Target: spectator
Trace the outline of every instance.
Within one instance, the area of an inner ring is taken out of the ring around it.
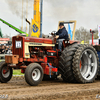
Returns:
[[[4,54],[5,52],[5,47],[6,46],[2,45],[1,50],[1,54]]]
[[[7,49],[7,54],[12,54],[11,47],[8,46]]]
[[[0,53],[1,55],[2,48],[0,43]]]
[[[2,43],[1,50],[1,54],[5,54],[5,47]],[[1,59],[5,59],[5,57],[1,57]]]

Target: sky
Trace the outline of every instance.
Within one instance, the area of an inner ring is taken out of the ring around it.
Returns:
[[[42,32],[47,35],[48,34],[52,31],[57,31],[58,27],[58,22],[61,21],[66,21],[75,20],[77,21],[76,28],[76,29],[80,29],[78,28],[83,27],[87,29],[88,30],[92,29],[96,29],[98,24],[99,26],[100,24],[100,0],[43,0],[43,30]],[[22,0],[0,0],[0,18],[1,18],[13,25],[19,28],[20,26],[21,28],[22,22],[21,16],[22,14]],[[2,32],[5,36],[5,34],[13,36],[18,34],[17,32],[10,28],[6,25],[1,22],[0,21],[0,26],[2,30]],[[28,15],[27,17],[30,22],[32,17],[33,19],[33,6],[34,0],[28,0]],[[24,18],[26,18],[26,2],[27,0],[24,0]],[[23,20],[23,26],[26,27],[26,23],[24,19]]]

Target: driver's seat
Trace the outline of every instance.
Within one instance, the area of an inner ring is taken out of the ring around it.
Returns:
[[[65,40],[63,40],[62,46],[63,44],[62,49],[63,50],[69,43],[70,38],[69,38]]]

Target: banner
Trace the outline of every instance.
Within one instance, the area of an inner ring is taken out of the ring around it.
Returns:
[[[32,32],[31,37],[39,37],[40,33],[39,31],[40,31],[38,24],[32,19],[32,27],[31,25],[32,29]]]
[[[73,36],[72,31],[69,23],[68,26],[68,33],[70,36],[71,41]]]
[[[98,25],[98,34],[100,40],[100,25]]]

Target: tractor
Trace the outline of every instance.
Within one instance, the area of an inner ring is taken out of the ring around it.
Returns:
[[[61,52],[58,48],[58,43],[57,45],[55,37],[54,35],[52,39],[46,38],[40,38],[32,37],[28,37],[28,34],[24,32],[12,25],[2,19],[0,19],[0,21],[1,21],[21,34],[22,35],[19,35],[12,37],[12,55],[6,55],[5,57],[5,61],[0,62],[0,82],[3,83],[7,83],[12,77],[13,69],[21,69],[21,73],[24,73],[25,79],[28,84],[32,86],[36,86],[37,85],[43,80],[52,79],[56,79],[58,75],[61,75],[61,79],[62,77],[63,81],[72,83],[72,82],[85,83],[89,83],[94,82],[99,72],[100,75],[99,68],[99,63],[98,54],[100,59],[100,47],[99,45],[91,46],[93,45],[84,44],[80,44],[80,42],[79,41],[67,40],[63,40],[62,46],[62,50]],[[76,21],[70,21],[70,24],[71,23],[75,22],[73,33],[73,37],[75,33]],[[69,22],[63,22],[65,23],[69,23]],[[53,49],[56,48],[56,51]]]
[[[65,40],[64,40],[62,45],[63,45],[62,51],[61,51],[58,49],[57,48],[56,40],[54,40],[47,38],[42,38],[28,37],[17,35],[12,38],[12,55],[6,55],[5,57],[5,61],[0,62],[0,81],[1,83],[5,83],[9,81],[12,77],[13,68],[14,69],[21,69],[21,72],[25,74],[25,79],[28,84],[32,86],[35,86],[39,84],[42,80],[47,78],[52,79],[56,79],[59,74],[61,74],[61,79],[62,77],[63,81],[73,83],[71,82],[85,83],[89,83],[93,82],[96,78],[98,73],[99,66],[99,62],[98,55],[96,50],[93,46],[86,44],[80,44],[80,42],[79,41]],[[56,46],[56,51],[54,51],[54,47]]]

